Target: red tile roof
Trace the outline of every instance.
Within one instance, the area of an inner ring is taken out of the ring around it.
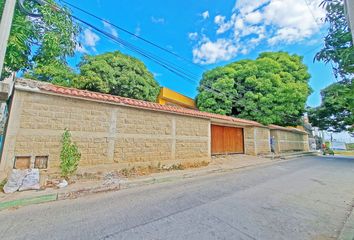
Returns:
[[[83,98],[102,101],[122,104],[125,105],[142,108],[150,110],[163,111],[185,115],[205,118],[221,120],[242,124],[247,125],[260,126],[264,126],[257,122],[223,115],[210,113],[206,112],[174,106],[163,105],[156,103],[139,100],[117,96],[89,91],[63,87],[50,84],[40,84],[36,86],[41,90],[54,93],[64,95]]]

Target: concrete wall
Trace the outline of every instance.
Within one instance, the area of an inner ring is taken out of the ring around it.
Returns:
[[[244,139],[245,147],[245,154],[252,155],[262,155],[269,154],[270,152],[270,133],[268,128],[258,127],[247,127],[244,129],[244,133],[245,141]]]
[[[14,156],[32,156],[32,162],[35,156],[49,155],[49,169],[58,171],[61,142],[61,135],[66,127],[72,132],[73,140],[77,144],[82,155],[79,167],[93,166],[104,164],[111,164],[118,168],[149,165],[161,163],[167,165],[176,163],[204,161],[210,161],[210,120],[153,111],[137,109],[115,105],[52,95],[16,90],[13,101],[13,107],[10,117],[3,157],[0,164],[0,170],[11,169],[13,165]]]
[[[289,131],[281,130],[270,130],[270,134],[275,137],[275,149],[276,153],[290,152],[295,151],[309,151],[309,146],[308,135]]]
[[[82,156],[79,168],[103,166],[110,166],[110,169],[116,169],[136,166],[165,165],[188,162],[210,161],[211,145],[211,120],[174,114],[165,112],[152,111],[106,103],[60,96],[38,92],[17,89],[15,93],[6,136],[3,155],[0,164],[0,173],[5,172],[13,167],[15,156],[31,156],[33,166],[34,156],[49,156],[48,169],[52,171],[58,171],[60,162],[61,136],[66,128],[72,132],[73,140],[78,146]],[[245,153],[251,155],[264,155],[270,153],[270,135],[275,136],[277,152],[296,151],[308,151],[307,135],[281,130],[270,130],[266,127],[252,127],[244,126],[244,143]],[[236,123],[228,122],[224,125],[239,127]]]

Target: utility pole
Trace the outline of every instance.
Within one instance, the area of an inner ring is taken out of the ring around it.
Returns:
[[[345,0],[344,2],[346,17],[347,17],[348,25],[351,31],[353,44],[354,44],[354,4],[352,0]]]
[[[13,18],[16,2],[16,0],[6,0],[5,2],[1,20],[0,25],[0,79],[3,68],[4,62],[6,52],[7,44],[9,37]]]

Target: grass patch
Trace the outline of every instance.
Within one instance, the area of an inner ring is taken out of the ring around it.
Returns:
[[[125,177],[132,177],[150,175],[150,174],[164,172],[176,170],[181,170],[195,168],[203,167],[209,165],[209,162],[203,161],[199,162],[197,162],[178,164],[174,164],[170,166],[162,165],[160,163],[156,166],[138,167],[126,168],[119,170],[119,174]]]
[[[354,152],[354,143],[346,143],[346,146],[347,150],[353,150]]]
[[[5,185],[7,181],[6,177],[5,179],[3,179],[0,183],[0,191],[3,192],[3,188]]]
[[[354,156],[354,150],[352,151],[334,151],[335,155],[339,155],[350,156]]]

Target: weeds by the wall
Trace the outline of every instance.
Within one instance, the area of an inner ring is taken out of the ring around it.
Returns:
[[[79,161],[81,157],[81,155],[76,144],[72,142],[70,130],[65,129],[64,134],[63,132],[61,143],[62,141],[62,147],[60,155],[60,165],[61,173],[62,177],[68,179],[71,175],[75,173],[78,167]]]
[[[7,181],[6,177],[5,179],[3,179],[0,183],[0,192],[3,192],[3,188],[5,185]]]
[[[119,174],[125,177],[130,177],[139,176],[150,175],[148,174],[163,172],[177,170],[182,170],[192,168],[197,168],[201,167],[206,166],[210,163],[209,162],[203,161],[199,162],[195,162],[179,164],[174,164],[170,166],[162,165],[159,162],[157,166],[148,165],[150,166],[144,167],[138,167],[126,168],[119,170]]]

